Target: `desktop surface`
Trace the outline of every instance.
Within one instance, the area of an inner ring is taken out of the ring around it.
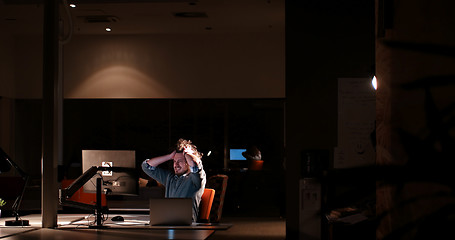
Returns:
[[[24,227],[10,227],[4,226],[4,221],[14,218],[3,218],[0,222],[0,238],[11,239],[33,239],[42,240],[73,239],[96,240],[114,240],[145,239],[188,239],[203,240],[208,238],[217,230],[227,230],[231,225],[225,225],[217,227],[191,225],[187,226],[174,227],[170,226],[150,226],[148,222],[149,214],[123,214],[124,221],[120,222],[111,221],[111,218],[118,215],[110,214],[106,214],[107,220],[102,224],[107,227],[100,229],[92,229],[88,227],[94,220],[93,215],[81,214],[58,214],[57,219],[58,227],[53,229],[47,228],[42,228],[42,218],[41,214],[30,214],[22,217],[30,221],[30,226]]]

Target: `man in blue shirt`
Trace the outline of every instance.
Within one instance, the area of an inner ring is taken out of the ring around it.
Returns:
[[[148,175],[165,186],[165,198],[193,198],[193,222],[197,221],[198,218],[199,206],[206,182],[206,175],[201,160],[202,154],[198,152],[196,146],[189,140],[179,139],[177,143],[174,151],[169,154],[148,159],[145,160],[142,164],[143,171]],[[158,167],[161,164],[171,160],[173,161],[173,171]]]

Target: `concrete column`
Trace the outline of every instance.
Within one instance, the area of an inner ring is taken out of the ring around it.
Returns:
[[[59,57],[58,26],[59,5],[57,0],[47,0],[44,2],[43,57],[43,112],[42,145],[42,166],[41,199],[42,221],[42,227],[49,228],[57,227],[58,194],[57,177],[57,165],[59,152],[58,147],[59,138],[58,119],[58,115],[62,114],[61,110],[59,111],[58,103],[62,101],[58,93],[61,87],[58,83],[58,55]]]

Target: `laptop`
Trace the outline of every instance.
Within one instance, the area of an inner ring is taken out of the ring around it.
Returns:
[[[150,226],[186,226],[192,224],[192,198],[162,198],[156,199],[151,198],[150,201]]]

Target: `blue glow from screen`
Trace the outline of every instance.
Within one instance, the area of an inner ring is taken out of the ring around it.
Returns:
[[[244,152],[247,150],[245,149],[230,149],[230,160],[246,160],[246,159],[242,154],[242,152]]]

